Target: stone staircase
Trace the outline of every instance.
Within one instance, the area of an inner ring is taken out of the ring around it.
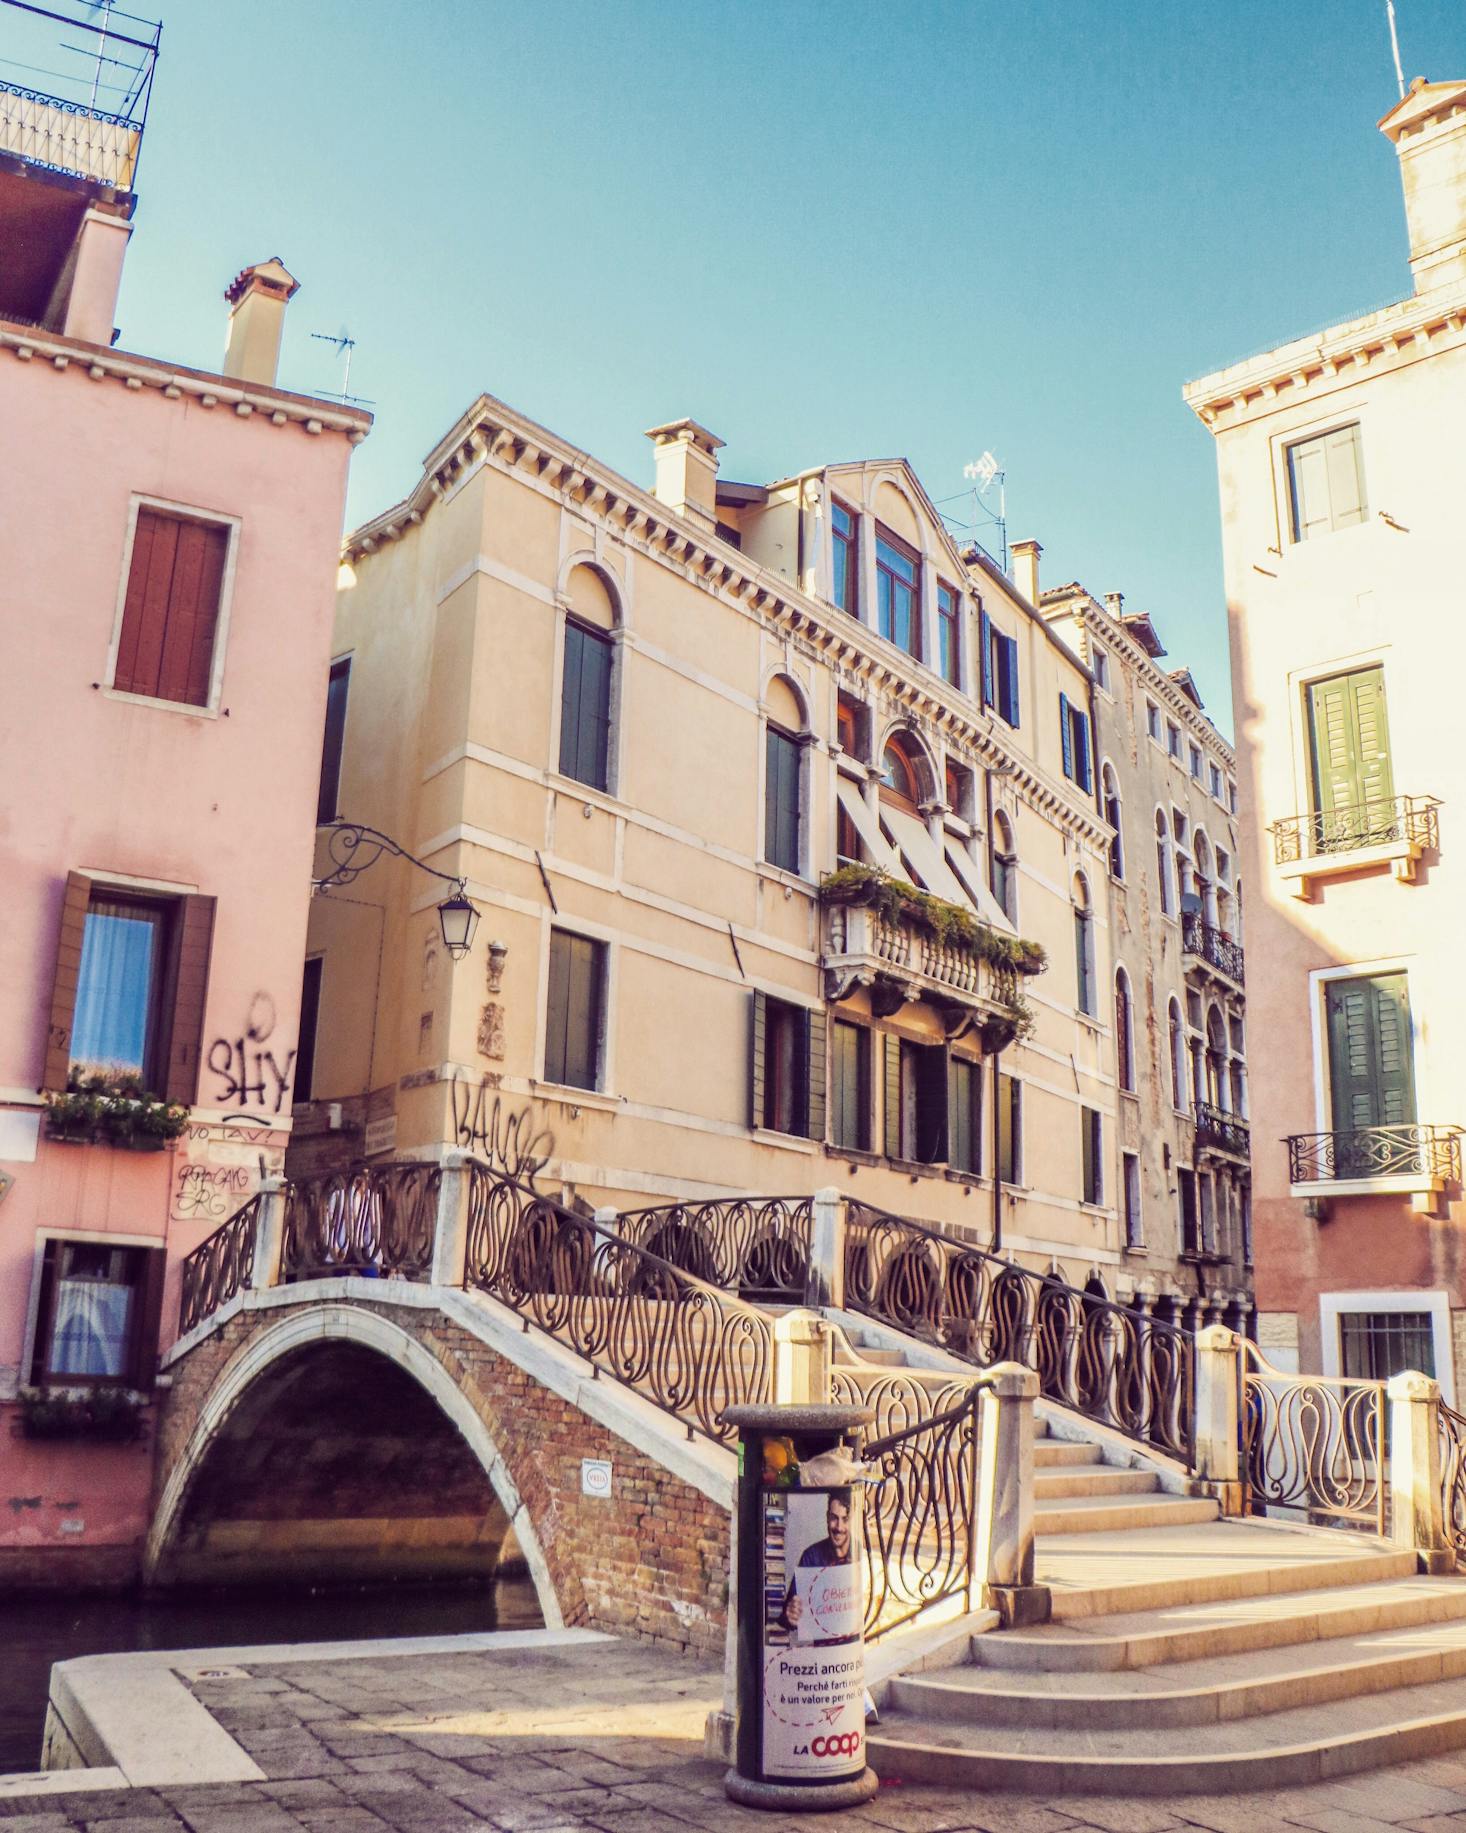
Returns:
[[[870,1730],[871,1761],[882,1777],[955,1786],[1104,1794],[1218,1793],[1301,1784],[1466,1746],[1466,1581],[1417,1576],[1415,1554],[1366,1534],[1220,1517],[1213,1500],[1164,1491],[1157,1471],[1106,1464],[1115,1447],[1056,1439],[1041,1425],[1035,1452],[1037,1579],[1052,1591],[1052,1619],[1042,1625],[991,1631],[935,1658],[951,1663],[900,1674],[883,1688],[881,1723]]]

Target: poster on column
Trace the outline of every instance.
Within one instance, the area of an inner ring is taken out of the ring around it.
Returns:
[[[764,1639],[763,1772],[766,1777],[840,1780],[865,1770],[864,1656],[860,1564],[852,1490],[845,1488],[783,1489],[764,1493]]]

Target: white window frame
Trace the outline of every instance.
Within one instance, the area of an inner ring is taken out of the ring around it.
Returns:
[[[108,698],[157,708],[189,717],[219,718],[242,519],[236,515],[136,492],[129,498],[128,517],[116,604],[103,675],[102,691]],[[139,513],[143,507],[179,518],[226,528],[228,536],[211,660],[208,700],[203,706],[124,691],[114,685]]]
[[[565,581],[578,566],[595,572],[613,605],[613,623],[608,630],[577,614],[566,589],[557,593],[554,602],[556,619],[553,645],[549,748],[546,762],[548,779],[569,796],[610,803],[621,800],[621,717],[627,649],[626,599],[621,585],[587,555],[578,554],[563,568]],[[560,772],[561,733],[563,720],[564,675],[567,621],[574,621],[604,637],[611,645],[611,669],[608,695],[607,784],[603,790]]]
[[[1429,1313],[1439,1381],[1443,1400],[1454,1408],[1456,1390],[1449,1295],[1443,1290],[1409,1290],[1332,1292],[1319,1294],[1321,1357],[1324,1374],[1338,1379],[1342,1373],[1342,1315],[1359,1313],[1392,1314],[1419,1312]]]
[[[1434,1112],[1420,1044],[1419,1026],[1410,969],[1417,956],[1402,955],[1312,970],[1309,975],[1310,1017],[1314,1076],[1315,1132],[1331,1132],[1332,1102],[1326,1016],[1326,989],[1329,982],[1403,972],[1407,978],[1407,996],[1410,1000],[1412,1065],[1418,1107],[1425,1112]]]
[[[558,1098],[568,1105],[619,1107],[619,1096],[615,1094],[614,1026],[613,1013],[619,973],[619,948],[617,932],[604,925],[581,919],[566,920],[545,909],[542,917],[537,975],[537,1005],[534,1062],[538,1072],[533,1082],[534,1092],[543,1098]],[[605,970],[597,1054],[597,1084],[590,1090],[548,1080],[545,1074],[548,1009],[548,978],[551,935],[556,929],[603,945]]]

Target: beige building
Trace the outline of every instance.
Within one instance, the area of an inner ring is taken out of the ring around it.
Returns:
[[[445,958],[435,910],[443,885],[392,857],[313,906],[296,1165],[384,1154],[435,1155],[457,1147],[542,1159],[541,1182],[595,1207],[838,1185],[864,1202],[943,1223],[1114,1293],[1134,1275],[1124,1250],[1115,1087],[1107,828],[1098,812],[1088,673],[986,555],[958,547],[904,461],[835,465],[757,487],[719,478],[719,440],[690,420],[653,430],[655,491],[645,490],[486,396],[451,428],[404,501],[356,531],[346,543],[321,815],[368,823],[466,887],[484,916],[467,959]]]
[[[1397,304],[1291,342],[1189,385],[1184,396],[1218,443],[1255,1019],[1251,1055],[1260,1336],[1273,1359],[1334,1372],[1379,1376],[1409,1365],[1435,1373],[1452,1399],[1466,1302],[1459,1227],[1461,1090],[1466,1079],[1466,981],[1461,972],[1462,858],[1452,847],[1453,804],[1464,781],[1458,742],[1463,552],[1459,429],[1466,404],[1466,83],[1418,83],[1379,123],[1401,161],[1414,291]]]
[[[1195,1324],[1217,1317],[1241,1329],[1251,1322],[1252,1250],[1236,766],[1232,751],[1205,713],[1190,671],[1166,666],[1164,648],[1150,616],[1126,610],[1120,593],[1098,599],[1076,583],[1039,591],[1037,545],[1020,543],[1018,578],[1057,634],[1087,664],[1094,680],[1097,778],[1101,807],[1115,835],[1107,861],[1114,979],[1111,991],[1118,1090],[1122,1242],[1134,1285],[1156,1315]]]

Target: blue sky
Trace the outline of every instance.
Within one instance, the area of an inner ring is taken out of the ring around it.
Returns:
[[[1155,615],[1175,663],[1190,663],[1214,715],[1229,728],[1225,625],[1212,442],[1179,401],[1183,379],[1409,291],[1395,154],[1373,125],[1396,99],[1383,0],[1023,0],[1006,6],[933,0],[593,0],[522,1],[170,0],[139,181],[141,200],[119,315],[125,346],[214,367],[223,347],[222,287],[243,264],[279,253],[304,284],[291,310],[281,383],[339,389],[338,361],[308,334],[349,328],[357,340],[352,390],[372,400],[378,427],[355,459],[349,517],[354,523],[403,495],[434,442],[480,388],[497,394],[636,479],[651,483],[646,427],[689,413],[725,438],[724,475],[759,482],[820,461],[902,453],[939,500],[964,492],[963,465],[989,447],[1007,467],[1010,536],[1042,539],[1046,584],[1077,578]],[[1466,19],[1458,0],[1397,0],[1405,75],[1466,76]]]

